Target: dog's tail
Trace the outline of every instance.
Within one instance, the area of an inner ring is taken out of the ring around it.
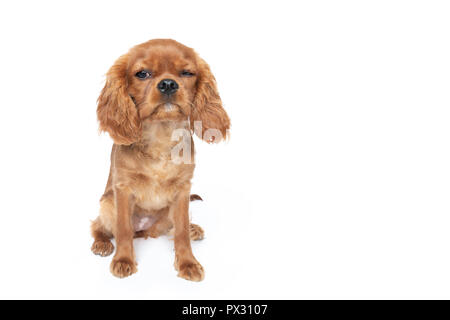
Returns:
[[[190,201],[194,201],[198,200],[203,201],[203,200],[199,195],[195,194],[191,194],[190,197]]]

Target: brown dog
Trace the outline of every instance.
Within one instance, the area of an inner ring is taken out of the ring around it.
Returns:
[[[113,236],[116,241],[116,252],[111,264],[111,272],[118,277],[125,277],[137,272],[133,243],[133,237],[157,237],[174,228],[175,264],[179,277],[199,282],[204,276],[204,270],[192,253],[190,241],[203,238],[203,230],[198,226],[190,223],[188,213],[191,183],[194,167],[194,154],[192,132],[208,142],[216,142],[226,138],[230,123],[228,116],[222,106],[214,78],[207,64],[191,49],[173,40],[150,40],[133,48],[118,59],[108,72],[106,83],[99,97],[97,112],[101,130],[109,133],[115,143],[112,148],[110,173],[105,191],[100,201],[100,215],[92,224],[91,229],[94,240],[92,251],[101,256],[108,256],[115,250],[110,240]],[[173,135],[181,132],[184,136],[184,141],[188,147],[179,149],[180,143]],[[183,155],[182,162],[179,157],[181,151]]]

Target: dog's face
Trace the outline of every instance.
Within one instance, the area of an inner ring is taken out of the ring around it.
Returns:
[[[142,120],[183,120],[188,118],[191,114],[191,106],[193,105],[196,88],[196,82],[198,70],[196,56],[192,49],[171,41],[160,41],[151,42],[137,46],[131,51],[129,71],[127,75],[129,87],[128,91],[134,101],[139,112],[139,115]]]
[[[118,59],[108,72],[106,84],[99,97],[97,113],[100,123],[100,129],[109,132],[116,144],[130,144],[139,140],[142,134],[142,122],[158,120],[190,120],[192,129],[195,121],[199,121],[203,130],[195,132],[202,139],[206,130],[217,130],[222,137],[216,137],[215,141],[225,138],[230,124],[228,116],[222,106],[214,78],[207,64],[191,49],[173,40],[152,40],[132,48],[127,54]]]

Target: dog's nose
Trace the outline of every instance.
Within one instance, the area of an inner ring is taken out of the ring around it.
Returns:
[[[170,95],[177,91],[178,87],[179,89],[178,83],[171,79],[165,79],[161,81],[160,81],[157,86],[160,92],[164,94]]]

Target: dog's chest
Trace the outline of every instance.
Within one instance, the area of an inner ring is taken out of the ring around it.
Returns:
[[[157,161],[152,161],[147,164],[144,169],[136,178],[137,183],[136,185],[135,194],[136,204],[141,208],[147,210],[160,210],[170,205],[175,199],[180,189],[184,184],[189,183],[192,176],[192,169],[186,166],[176,164],[169,160],[161,160]]]
[[[177,163],[171,160],[172,149],[180,142],[172,140],[172,134],[175,129],[185,128],[186,124],[173,122],[144,124],[144,134],[146,145],[145,154],[147,155],[139,162],[139,166],[134,168],[137,172],[134,178],[135,194],[136,204],[141,208],[147,210],[160,210],[170,205],[175,199],[179,191],[190,182],[193,173],[194,165],[189,163]]]

